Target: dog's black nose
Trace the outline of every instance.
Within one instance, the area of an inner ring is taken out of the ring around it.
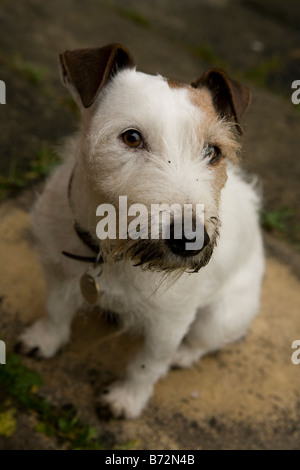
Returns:
[[[180,239],[176,239],[174,235],[174,223],[170,227],[170,239],[167,239],[166,242],[170,250],[175,254],[179,256],[186,257],[194,256],[202,251],[205,246],[209,243],[210,239],[204,226],[202,226],[203,230],[203,244],[197,249],[188,249],[189,245],[198,241],[196,236],[191,239],[186,238],[182,229],[182,236]]]

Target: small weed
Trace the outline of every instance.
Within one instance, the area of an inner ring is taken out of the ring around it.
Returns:
[[[261,216],[262,225],[264,229],[271,232],[275,231],[282,232],[286,231],[287,227],[287,222],[290,220],[294,213],[292,209],[285,207],[275,211],[264,211]]]
[[[248,70],[244,74],[245,80],[249,80],[257,86],[262,87],[266,87],[268,83],[268,79],[271,73],[280,69],[281,65],[281,62],[278,56],[274,56],[269,59],[264,61]]]
[[[16,412],[16,408],[10,407],[1,412],[0,413],[0,436],[10,437],[16,430],[17,428],[17,424],[15,416]]]
[[[11,190],[12,189],[16,189],[23,188],[26,184],[21,174],[17,170],[17,166],[16,164],[13,160],[10,164],[7,176],[0,175],[0,190],[5,191]]]
[[[226,68],[226,65],[224,61],[219,57],[218,56],[209,44],[202,44],[200,45],[190,45],[186,46],[187,51],[192,55],[197,58],[211,65],[218,66],[216,67]]]
[[[47,147],[43,147],[37,155],[36,159],[35,159],[30,162],[28,170],[19,170],[15,162],[11,161],[7,177],[0,174],[0,200],[10,195],[16,190],[25,188],[33,181],[46,176],[51,173],[60,160],[56,153]]]
[[[30,168],[29,172],[26,172],[24,176],[28,179],[36,179],[42,176],[46,176],[52,172],[59,162],[60,160],[58,156],[55,152],[48,148],[44,147],[38,154],[36,159],[30,162]]]
[[[29,369],[22,365],[21,361],[17,355],[9,355],[6,360],[6,365],[0,367],[0,382],[11,396],[15,398],[23,405],[33,408],[35,407],[35,402],[36,398],[35,393],[39,386],[41,386],[43,382],[39,375],[34,371]]]
[[[47,76],[47,71],[45,67],[38,66],[29,61],[25,61],[19,54],[16,54],[12,57],[7,57],[0,51],[0,64],[4,65],[9,69],[15,72],[25,80],[35,85],[39,85],[44,84]]]
[[[128,8],[123,7],[115,5],[113,7],[114,9],[119,15],[128,20],[143,28],[148,28],[150,27],[150,23],[148,19],[141,14],[135,11]]]
[[[114,448],[114,450],[136,450],[138,449],[140,445],[140,441],[138,440],[133,440],[135,441],[130,441],[126,443],[120,445],[116,445]]]
[[[28,410],[34,413],[39,421],[35,430],[48,436],[59,437],[68,442],[70,449],[80,449],[99,450],[103,449],[102,441],[98,436],[97,430],[93,427],[83,423],[73,406],[65,408],[58,408],[48,403],[45,398],[39,396],[38,391],[43,382],[38,373],[24,366],[17,355],[10,354],[7,359],[6,365],[0,367],[0,382],[10,397],[12,397],[21,408]],[[0,413],[0,434],[10,436],[16,428],[15,415],[16,411],[14,407]]]
[[[24,61],[19,55],[15,55],[11,60],[10,65],[11,69],[17,72],[26,80],[35,85],[39,85],[44,82],[47,75],[47,72],[45,68],[36,65],[28,61]]]
[[[63,97],[58,95],[57,92],[49,82],[48,78],[49,74],[47,68],[39,65],[37,65],[28,60],[24,60],[19,54],[16,54],[12,57],[5,56],[5,54],[0,50],[0,65],[4,66],[11,71],[14,72],[23,80],[38,88],[40,93],[49,99],[49,103],[52,107],[57,108],[63,107],[77,118],[78,118],[80,114],[77,106],[73,99]]]
[[[278,210],[264,211],[261,215],[261,223],[263,228],[267,231],[280,238],[284,240],[291,245],[298,251],[300,250],[300,240],[299,236],[300,230],[300,225],[298,221],[294,210],[288,207],[284,207]]]

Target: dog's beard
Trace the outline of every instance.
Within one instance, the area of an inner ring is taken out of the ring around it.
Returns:
[[[145,270],[150,270],[158,272],[182,272],[195,273],[208,264],[211,258],[219,236],[220,221],[218,217],[211,217],[210,221],[213,227],[213,232],[210,236],[210,241],[197,255],[185,257],[172,253],[165,240],[157,239],[140,239],[134,240],[130,238],[109,242],[106,240],[101,242],[101,251],[105,262],[113,262],[120,259],[130,260],[134,266],[138,266]]]
[[[135,266],[139,266],[143,269],[148,269],[154,271],[172,272],[176,271],[187,272],[198,272],[203,267],[207,265],[211,258],[216,241],[216,240],[212,243],[210,242],[201,252],[200,254],[194,256],[186,257],[174,254],[168,249],[166,245],[160,242],[155,244],[154,242],[142,243],[146,241],[140,241],[131,247],[128,251],[129,258],[132,260]]]

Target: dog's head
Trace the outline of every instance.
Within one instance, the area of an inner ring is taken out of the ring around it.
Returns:
[[[219,211],[221,192],[226,183],[228,165],[236,161],[239,147],[238,135],[242,133],[241,118],[250,103],[250,94],[248,89],[230,78],[220,69],[210,69],[190,85],[169,80],[158,75],[154,76],[136,71],[133,60],[129,52],[122,45],[114,44],[103,48],[67,51],[60,56],[63,78],[65,83],[70,89],[82,112],[84,137],[81,141],[81,171],[85,171],[86,189],[89,194],[91,217],[90,228],[102,239],[101,246],[105,257],[122,254],[141,266],[162,271],[185,270],[197,271],[208,263],[215,247],[221,222]],[[101,223],[95,214],[98,206],[97,215],[104,217]]]

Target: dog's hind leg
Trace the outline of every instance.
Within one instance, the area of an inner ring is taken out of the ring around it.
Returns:
[[[80,304],[80,295],[77,286],[78,282],[74,282],[74,279],[62,281],[51,279],[47,303],[47,314],[38,320],[32,325],[25,329],[19,339],[17,348],[20,352],[46,358],[50,358],[64,345],[68,342],[70,336],[71,324],[74,316]]]
[[[245,271],[240,271],[228,284],[220,296],[217,301],[202,309],[198,313],[187,334],[184,338],[173,358],[172,363],[172,367],[188,367],[205,354],[215,351],[228,344],[242,338],[246,333],[253,318],[257,313],[259,308],[260,298],[261,275],[255,276],[250,281],[249,274],[245,266]]]

